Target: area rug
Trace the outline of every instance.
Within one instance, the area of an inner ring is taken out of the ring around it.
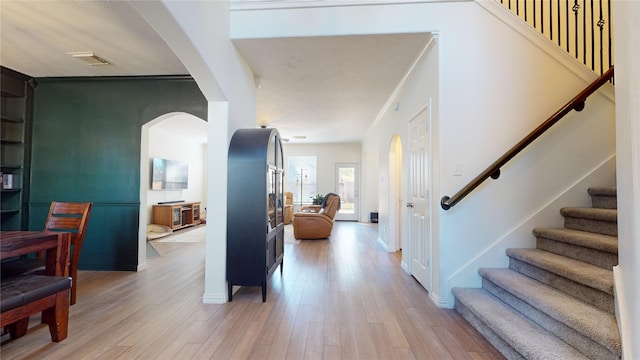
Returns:
[[[193,228],[180,230],[176,231],[171,235],[161,238],[157,240],[153,240],[153,242],[205,242],[206,238],[206,225],[201,225]],[[299,244],[301,240],[296,240],[293,235],[293,227],[290,223],[289,225],[285,225],[284,236],[284,242],[288,244]]]
[[[206,238],[206,225],[200,225],[195,227],[175,231],[172,235],[167,236],[153,241],[156,242],[205,242]]]
[[[162,257],[149,241],[146,244],[146,258],[148,259]]]
[[[284,234],[284,243],[291,244],[299,244],[300,240],[295,239],[293,233],[293,225],[289,224],[285,225]]]

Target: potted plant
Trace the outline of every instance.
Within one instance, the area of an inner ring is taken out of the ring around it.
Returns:
[[[321,205],[324,198],[324,196],[320,194],[315,195],[317,196],[311,197],[313,206],[314,205]]]

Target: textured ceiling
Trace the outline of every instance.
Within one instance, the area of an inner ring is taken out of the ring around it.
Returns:
[[[0,56],[2,65],[34,77],[79,76],[101,76],[187,74],[187,70],[166,44],[134,9],[125,1],[4,1],[0,1],[1,15],[0,33],[2,42]],[[91,66],[71,57],[67,52],[92,51],[114,64],[107,66]]]
[[[399,35],[382,35],[242,40],[233,41],[252,69],[260,84],[257,93],[258,124],[278,128],[284,137],[306,136],[306,142],[334,142],[359,141],[367,127],[372,123],[426,44],[429,36],[422,34],[403,34]]]
[[[360,141],[365,130],[372,123],[427,42],[429,34],[398,34],[390,35],[263,39],[245,39],[233,41],[259,80],[256,124],[278,128],[282,135],[294,142],[312,143]],[[1,0],[0,5],[0,64],[33,77],[157,75],[187,74],[187,70],[167,45],[135,10],[125,1],[11,1]],[[107,66],[91,66],[71,57],[68,52],[91,51],[113,63]],[[295,140],[296,135],[306,136],[306,140]]]

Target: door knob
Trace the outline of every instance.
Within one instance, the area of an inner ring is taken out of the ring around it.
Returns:
[[[406,206],[408,207],[406,208],[412,208],[413,206],[414,205],[410,202],[408,202]]]

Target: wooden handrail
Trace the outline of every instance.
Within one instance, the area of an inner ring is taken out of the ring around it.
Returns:
[[[463,188],[451,197],[447,196],[443,196],[441,200],[441,206],[445,211],[454,206],[487,179],[490,177],[496,180],[500,175],[500,168],[540,136],[572,110],[580,111],[584,109],[586,99],[608,81],[613,78],[614,72],[614,68],[612,65],[608,70],[549,118],[509,150],[486,169],[472,180]]]

